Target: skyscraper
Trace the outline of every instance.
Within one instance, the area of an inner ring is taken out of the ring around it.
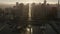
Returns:
[[[17,3],[16,1],[16,7],[20,6],[19,5],[18,1]]]
[[[59,5],[59,0],[58,0],[58,4],[57,7],[58,11],[57,14],[57,18],[60,18],[60,14]]]
[[[47,1],[45,0],[44,0],[44,4],[45,6]]]
[[[59,6],[59,0],[58,1],[58,8]]]

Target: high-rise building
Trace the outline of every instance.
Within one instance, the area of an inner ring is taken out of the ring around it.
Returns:
[[[57,9],[59,9],[59,0],[58,0]]]
[[[47,1],[45,0],[44,0],[44,4],[45,6]]]
[[[16,1],[16,7],[20,6],[19,5],[18,1],[17,3]]]
[[[58,0],[58,4],[57,7],[58,11],[57,14],[57,18],[60,18],[60,14],[59,5],[59,0]]]

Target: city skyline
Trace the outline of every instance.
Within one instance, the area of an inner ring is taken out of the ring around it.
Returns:
[[[11,4],[15,4],[15,2],[24,3],[31,3],[35,2],[36,3],[40,3],[38,2],[43,3],[45,1],[43,0],[0,0],[0,3],[4,3]],[[46,3],[54,4],[58,3],[58,0],[45,0],[48,2]]]

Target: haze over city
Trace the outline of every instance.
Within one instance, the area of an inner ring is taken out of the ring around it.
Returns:
[[[41,2],[39,3],[43,3],[44,0],[0,0],[0,3],[4,3],[11,4],[15,4],[15,2],[26,3],[33,3],[33,2],[37,3]],[[47,3],[54,4],[56,4],[58,0],[47,0]]]

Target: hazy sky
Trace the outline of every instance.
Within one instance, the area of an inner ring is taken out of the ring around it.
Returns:
[[[28,2],[26,3],[38,2],[43,2],[45,0],[0,0],[0,3],[10,3],[21,2],[25,3]],[[52,3],[57,3],[57,0],[47,0],[47,2]]]

